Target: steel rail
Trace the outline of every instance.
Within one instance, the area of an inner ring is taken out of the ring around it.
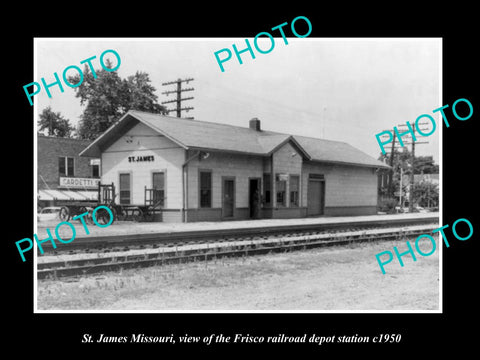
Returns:
[[[357,227],[364,228],[375,228],[433,223],[439,221],[439,217],[431,217],[425,218],[420,218],[408,219],[364,220],[334,223],[312,224],[279,225],[224,229],[194,230],[196,231],[178,231],[155,233],[132,234],[101,236],[96,236],[77,238],[66,246],[54,248],[50,242],[43,243],[42,247],[45,253],[65,253],[81,250],[95,250],[112,248],[117,247],[128,247],[132,246],[137,247],[152,246],[169,243],[171,244],[180,243],[208,241],[216,241],[220,239],[237,238],[244,238],[250,236],[254,237],[283,235],[301,232],[307,232],[322,231],[322,232],[343,230]]]
[[[167,251],[160,251],[141,254],[125,255],[117,255],[95,258],[67,260],[38,264],[37,273],[38,279],[67,277],[127,269],[194,261],[207,261],[215,258],[245,256],[265,254],[272,252],[283,252],[327,246],[371,241],[394,240],[403,237],[411,237],[424,234],[425,230],[434,229],[434,225],[416,230],[402,229],[388,229],[375,233],[368,233],[363,230],[351,232],[347,235],[340,233],[333,234],[299,235],[295,237],[284,237],[225,243],[218,247],[203,246],[199,248],[183,248]]]

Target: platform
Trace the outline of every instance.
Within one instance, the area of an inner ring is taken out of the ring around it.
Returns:
[[[394,214],[380,215],[355,216],[337,217],[316,217],[289,219],[266,219],[211,222],[175,223],[149,222],[116,221],[111,225],[105,228],[101,228],[89,223],[87,225],[90,234],[86,235],[81,222],[77,220],[72,222],[76,229],[76,238],[112,236],[119,235],[161,233],[203,231],[229,229],[240,229],[262,227],[289,226],[320,224],[328,224],[371,221],[372,223],[396,219],[403,220],[421,218],[439,218],[439,212],[432,212],[430,213]],[[36,235],[41,239],[44,234],[46,238],[46,228],[49,228],[53,237],[55,228],[60,221],[51,221],[47,222],[38,222]],[[71,230],[66,224],[59,228],[59,233],[61,237],[67,240],[72,236]]]
[[[213,243],[193,243],[183,244],[173,247],[167,244],[158,246],[154,248],[131,249],[119,251],[99,252],[90,253],[51,255],[37,256],[37,264],[46,265],[63,261],[71,263],[79,259],[96,261],[102,258],[109,258],[139,256],[148,256],[151,254],[161,254],[161,256],[177,256],[177,252],[181,253],[199,251],[220,251],[226,248],[244,247],[253,245],[257,246],[261,246],[278,243],[278,238],[257,238],[259,239],[220,241]],[[342,238],[360,236],[380,236],[394,232],[401,232],[406,230],[404,226],[396,228],[363,230],[343,232],[337,235],[333,234],[322,234],[308,235],[290,236],[287,241],[292,244],[298,241],[313,240],[318,240],[323,239],[327,243],[335,242],[337,236]],[[427,232],[437,225],[417,225],[408,227],[409,232],[421,230]],[[48,267],[42,266],[43,270]]]

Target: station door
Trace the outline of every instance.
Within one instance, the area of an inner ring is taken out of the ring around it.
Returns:
[[[235,197],[235,182],[234,178],[223,178],[222,185],[222,218],[230,218],[234,217]]]
[[[307,216],[324,215],[325,183],[323,175],[310,174],[308,183],[307,200]]]

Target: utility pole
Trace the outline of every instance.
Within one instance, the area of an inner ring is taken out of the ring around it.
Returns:
[[[414,172],[415,150],[415,144],[424,144],[428,143],[427,141],[419,142],[413,141],[413,137],[415,137],[415,131],[416,127],[415,123],[410,123],[413,132],[413,136],[411,140],[411,144],[412,148],[411,153],[411,166],[409,190],[409,212],[412,213],[413,211],[414,187]],[[419,123],[419,125],[428,125],[428,123]],[[422,128],[424,129],[420,129],[420,131],[428,130],[424,128]],[[409,144],[402,141],[404,145],[408,145]],[[405,124],[400,124],[399,127],[401,126],[405,126]]]
[[[400,182],[399,199],[400,207],[403,208],[402,199],[402,190],[403,182],[402,184],[403,178],[403,169],[404,168],[400,167]]]
[[[414,183],[414,171],[415,151],[415,140],[414,142],[412,138],[411,148],[412,146],[411,155],[411,166],[410,181],[409,202],[409,213],[413,213]],[[415,136],[415,126],[413,126],[413,133]]]
[[[387,194],[390,198],[394,196],[393,181],[393,177],[394,171],[393,166],[394,162],[395,150],[395,145],[397,140],[396,136],[396,132],[393,132],[393,138],[392,145],[390,153],[389,165],[391,168],[388,173],[388,181]],[[389,130],[383,130],[384,132],[388,131],[392,132]]]
[[[389,164],[391,168],[389,172],[388,183],[388,196],[393,197],[394,193],[393,184],[393,174],[394,170],[393,169],[394,158],[395,148],[396,134],[394,131],[393,136],[392,147],[390,157],[390,164]]]
[[[176,93],[176,99],[162,102],[162,104],[172,103],[176,103],[176,109],[167,109],[168,113],[176,110],[176,116],[181,118],[181,111],[184,110],[188,111],[193,109],[193,107],[181,107],[181,102],[184,101],[193,99],[194,97],[181,98],[181,93],[187,91],[193,91],[195,88],[186,88],[182,89],[182,83],[185,82],[188,84],[189,82],[194,80],[193,78],[181,79],[180,78],[175,81],[165,82],[167,83],[162,83],[162,86],[176,84],[177,86],[176,90],[162,92],[162,94],[166,94],[167,96],[172,93]]]
[[[409,179],[410,181],[409,204],[409,212],[413,212],[413,200],[414,178],[414,170],[415,148],[415,143],[420,144],[425,144],[429,142],[424,141],[420,142],[418,141],[414,142],[412,137],[411,142],[401,140],[403,145],[412,145],[411,158],[410,156],[411,164],[411,171]],[[394,169],[393,169],[395,153],[395,146],[397,141],[399,141],[396,131],[387,130],[383,130],[393,133],[393,137],[392,146],[390,154],[390,164],[389,164],[392,168],[389,173],[388,192],[389,196],[394,196],[393,177]],[[413,133],[415,137],[415,122],[409,125],[411,125]],[[398,124],[399,130],[405,130],[399,128],[402,126],[407,126],[404,124]],[[428,123],[420,123],[417,125],[428,125]],[[400,187],[400,197],[403,190]],[[420,131],[426,130],[424,127]],[[398,134],[403,136],[403,132],[400,134]]]

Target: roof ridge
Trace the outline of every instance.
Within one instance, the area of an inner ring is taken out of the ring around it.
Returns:
[[[157,113],[153,113],[137,110],[129,110],[129,112],[138,112],[143,113],[149,115],[159,116],[173,119],[182,121],[183,120],[188,121],[194,123],[202,123],[211,124],[223,127],[230,127],[247,130],[260,134],[267,135],[286,135],[291,136],[290,134],[280,133],[274,131],[268,130],[261,130],[259,131],[252,129],[249,127],[242,126],[222,123],[202,120],[200,119],[189,119],[180,117],[180,118],[176,117]]]
[[[263,130],[263,129],[259,131],[243,126],[229,124],[207,121],[200,119],[189,119],[180,117],[180,118],[172,116],[160,114],[161,113],[154,113],[138,110],[129,110],[129,112],[132,111],[143,113],[149,115],[159,116],[163,117],[170,118],[177,120],[183,120],[191,122],[196,122],[217,125],[223,127],[232,127],[247,130],[251,130],[260,135],[268,136],[269,135],[281,135],[290,136],[297,137],[295,136],[303,137],[315,140],[319,140],[324,141],[341,143],[348,144],[347,142],[337,140],[333,140],[315,137],[296,134],[290,134],[269,130]]]
[[[61,139],[77,141],[87,141],[91,142],[94,140],[88,139],[83,139],[67,137],[54,136],[46,135],[39,133],[37,133],[37,137],[41,137],[51,139]]]
[[[342,143],[350,145],[350,144],[344,141],[337,140],[333,140],[329,139],[315,137],[295,134],[292,134],[292,136],[297,137],[301,137],[316,140],[318,140],[330,142]]]
[[[132,112],[136,112],[143,113],[149,115],[159,116],[166,117],[174,119],[190,120],[194,120],[193,119],[179,118],[174,116],[166,115],[159,113],[154,113],[146,111],[133,109],[131,109],[127,111],[127,113]]]
[[[102,144],[106,144],[109,137],[115,137],[118,132],[126,126],[118,127],[118,124],[123,123],[130,118],[136,119],[186,149],[192,148],[202,148],[258,155],[266,155],[290,138],[295,143],[314,161],[321,161],[375,167],[381,167],[385,165],[365,152],[344,141],[330,140],[267,130],[258,131],[248,127],[208,121],[180,118],[137,110],[129,110],[122,118],[87,147],[81,154],[85,155],[100,150],[94,147]],[[116,126],[119,130],[115,131]]]

